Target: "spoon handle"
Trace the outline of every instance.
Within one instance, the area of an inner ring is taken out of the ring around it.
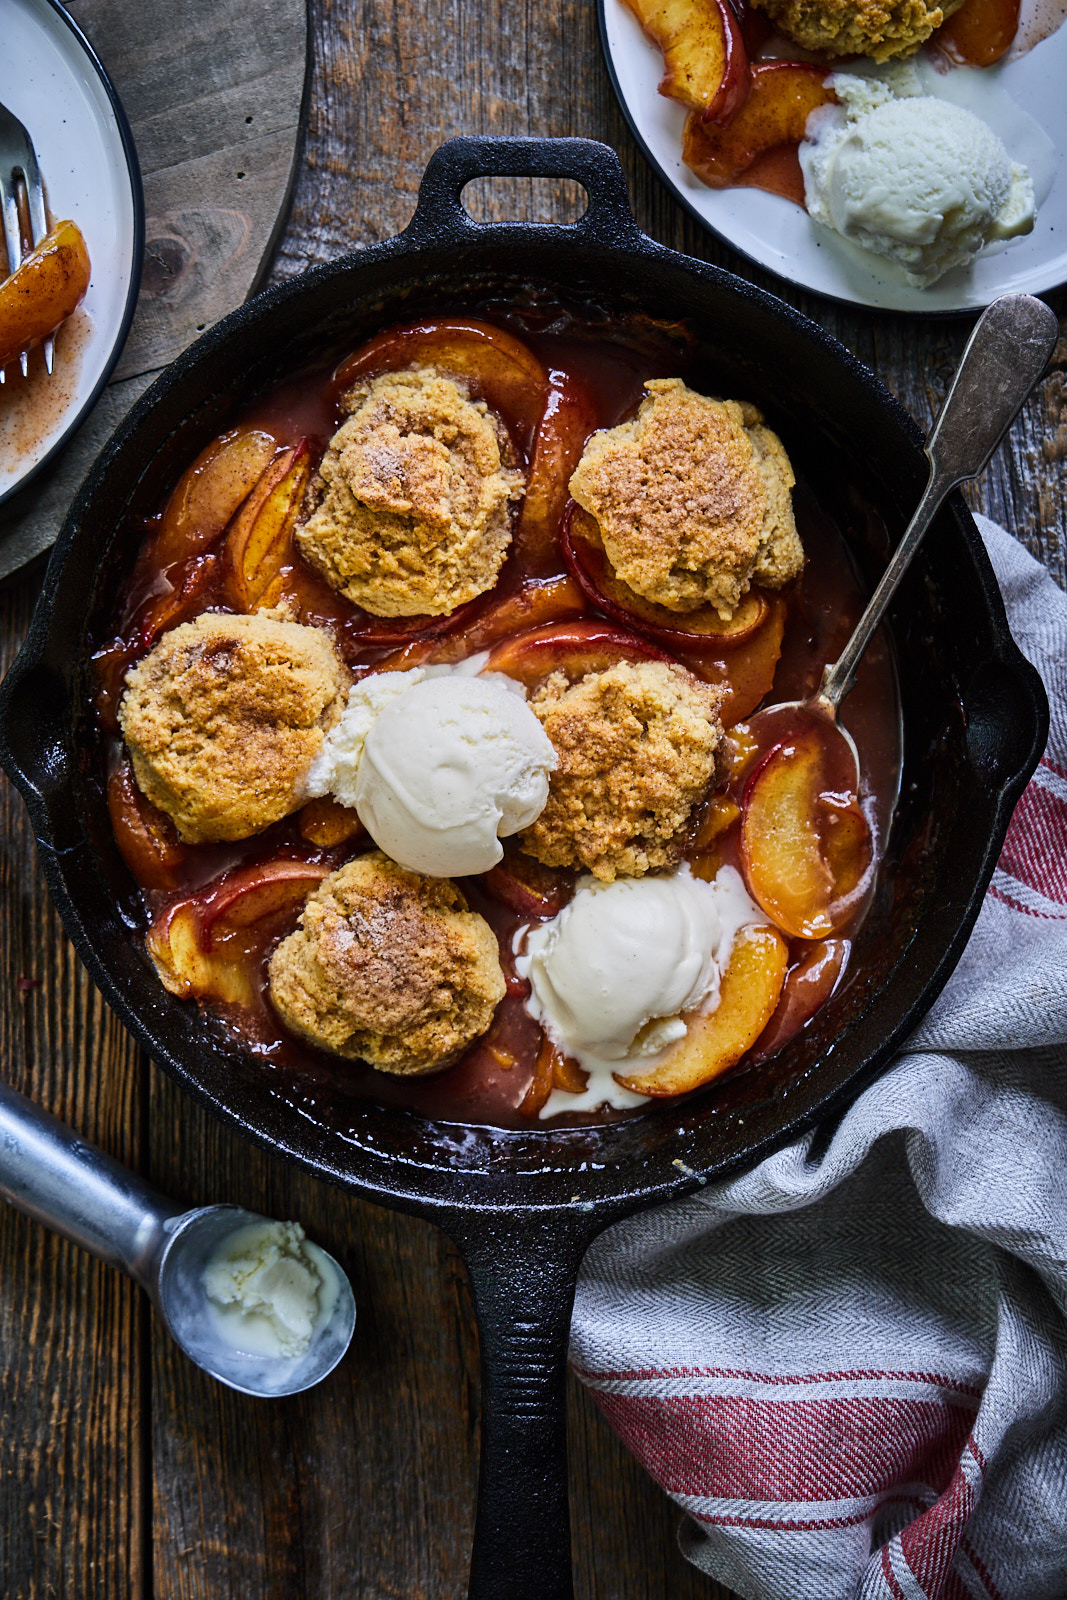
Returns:
[[[151,1279],[151,1265],[166,1239],[163,1223],[181,1211],[134,1174],[15,1090],[0,1081],[0,1196],[23,1212],[97,1256],[144,1282]]]
[[[834,712],[851,688],[858,665],[922,539],[948,492],[982,471],[1049,361],[1058,336],[1058,318],[1044,302],[1026,294],[1009,294],[994,300],[976,324],[924,449],[932,467],[922,498],[857,626],[837,662],[827,665],[817,700],[827,711]]]

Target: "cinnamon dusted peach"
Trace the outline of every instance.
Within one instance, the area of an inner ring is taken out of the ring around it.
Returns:
[[[345,400],[349,415],[331,441],[312,489],[318,505],[295,536],[302,555],[342,595],[376,616],[444,615],[492,588],[511,542],[510,504],[523,494],[524,475],[509,464],[512,449],[504,427],[482,401],[471,401],[459,383],[422,366],[381,375],[352,390]]]
[[[722,690],[697,680],[675,663],[655,661],[621,662],[603,671],[589,673],[572,685],[562,672],[549,677],[529,702],[557,752],[559,765],[549,779],[549,798],[537,821],[520,836],[523,849],[547,866],[583,868],[610,882],[619,874],[635,876],[677,864],[682,852],[682,837],[694,807],[719,777],[719,754],[723,733],[719,718]]]
[[[646,383],[647,396],[633,421],[593,435],[570,482],[571,495],[595,520],[614,574],[642,598],[681,614],[709,603],[728,621],[752,583],[781,588],[800,572],[804,558],[790,502],[794,476],[782,444],[752,404],[710,399],[688,388],[681,379],[655,379]]]
[[[302,805],[307,772],[322,746],[324,733],[339,718],[349,677],[326,631],[257,614],[206,613],[165,633],[151,652],[129,672],[118,718],[130,752],[137,785],[150,801],[171,818],[187,844],[248,838]]]
[[[298,929],[280,944],[270,960],[270,997],[285,1026],[319,1048],[349,1058],[366,1060],[379,1070],[398,1075],[422,1075],[443,1069],[487,1029],[506,988],[495,935],[485,920],[469,910],[465,898],[453,881],[408,872],[379,851],[361,856],[327,877],[308,899]]]

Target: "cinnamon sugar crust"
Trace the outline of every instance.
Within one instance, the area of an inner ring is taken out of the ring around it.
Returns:
[[[765,12],[786,35],[802,47],[834,56],[867,56],[879,62],[914,53],[942,22],[959,9],[964,0],[945,0],[942,5],[928,5],[925,0],[753,0],[759,9]]]
[[[596,519],[609,561],[617,576],[645,599],[683,613],[709,603],[728,621],[753,582],[779,588],[799,574],[805,560],[790,501],[794,477],[785,449],[754,406],[743,402],[710,399],[688,388],[681,379],[657,379],[646,382],[647,395],[633,421],[592,435],[568,486],[574,499]]]
[[[315,1046],[396,1075],[423,1075],[444,1069],[488,1028],[505,988],[496,938],[485,919],[469,910],[463,894],[451,880],[427,877],[401,868],[379,851],[356,858],[326,878],[307,900],[298,928],[276,948],[269,965],[270,998],[285,1025]]]
[[[257,614],[206,613],[165,633],[148,655],[129,672],[118,718],[131,756],[136,783],[149,800],[172,818],[182,839],[189,843],[232,841],[250,837],[302,805],[307,772],[321,748],[325,732],[338,720],[350,679],[329,637],[323,630]]]
[[[302,554],[330,585],[353,602],[377,616],[444,615],[489,590],[495,582],[511,541],[510,505],[524,494],[524,475],[514,467],[511,443],[502,424],[482,401],[472,401],[458,383],[422,366],[382,375],[354,388],[343,401],[349,415],[331,440],[310,493],[315,508],[295,536]]]
[[[719,714],[724,691],[694,678],[678,664],[662,662],[621,663],[570,684],[563,673],[552,674],[529,701],[559,755],[558,769],[551,775],[548,802],[536,822],[519,837],[523,849],[546,865],[582,868],[609,882],[619,875],[638,876],[678,864],[693,808],[719,780],[723,732]]]

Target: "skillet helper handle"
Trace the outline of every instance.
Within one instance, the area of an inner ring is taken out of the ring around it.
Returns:
[[[544,233],[564,228],[598,244],[629,246],[645,238],[634,219],[620,159],[608,145],[585,138],[533,139],[467,136],[450,139],[431,156],[421,180],[415,214],[404,235],[418,243],[435,246],[470,243],[490,230],[515,224],[479,224],[462,205],[462,191],[469,182],[484,177],[566,178],[576,181],[586,190],[589,205],[583,216],[573,224],[544,224]],[[527,237],[533,230],[530,224],[519,224]]]
[[[113,1266],[146,1283],[151,1280],[151,1264],[166,1241],[163,1223],[180,1210],[133,1173],[6,1084],[0,1081],[0,1197],[18,1209]]]
[[[482,1395],[478,1502],[470,1574],[469,1600],[573,1600],[566,1444],[566,1361],[577,1273],[587,1244],[604,1223],[577,1214],[481,1213],[449,1221],[446,1228],[465,1257],[473,1291],[480,1338]]]

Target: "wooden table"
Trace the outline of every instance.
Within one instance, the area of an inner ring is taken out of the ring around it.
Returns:
[[[0,1210],[0,1591],[7,1599],[291,1600],[424,1600],[464,1594],[476,1478],[478,1422],[477,1355],[469,1292],[456,1253],[432,1226],[365,1205],[289,1170],[205,1116],[145,1059],[101,1003],[66,941],[45,890],[21,802],[4,784],[0,822],[0,1051],[9,1080],[189,1205],[227,1199],[279,1217],[295,1217],[334,1251],[352,1276],[361,1312],[352,1354],[328,1383],[299,1400],[249,1402],[210,1382],[171,1348],[133,1285],[16,1215]],[[793,294],[752,270],[692,224],[647,169],[617,109],[599,53],[592,4],[546,0],[536,7],[478,0],[440,10],[365,0],[312,0],[309,115],[292,208],[272,272],[281,279],[353,246],[392,236],[408,221],[425,159],[444,138],[461,132],[598,136],[621,152],[639,223],[662,242],[751,275],[798,303],[873,366],[924,425],[929,421],[967,335],[967,323],[861,315]],[[576,1587],[584,1600],[684,1600],[727,1594],[684,1563],[675,1546],[676,1510],[631,1459],[575,1384],[570,1419]],[[1065,581],[1066,344],[1052,370],[971,499],[1007,524]],[[40,579],[26,575],[0,595],[2,666],[10,664],[30,618]],[[545,196],[502,184],[483,202],[486,215],[542,215]],[[91,31],[91,3],[79,11]]]

